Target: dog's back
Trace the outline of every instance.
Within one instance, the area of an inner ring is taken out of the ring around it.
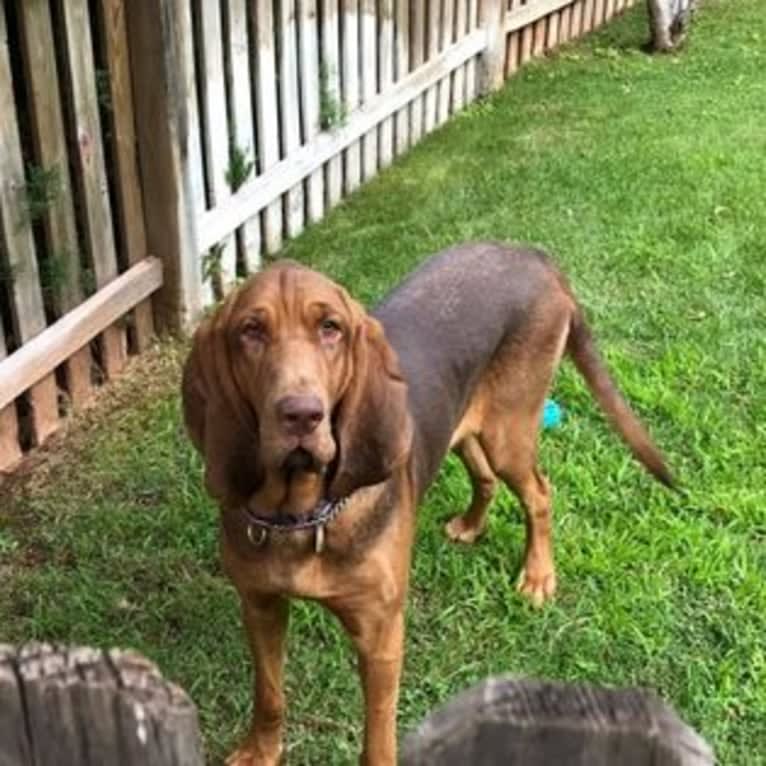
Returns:
[[[501,344],[513,343],[514,336],[520,336],[533,314],[535,305],[561,292],[555,270],[543,252],[531,249],[485,242],[459,245],[432,256],[390,293],[372,313],[383,323],[387,338],[396,351],[409,388],[410,405],[415,422],[419,483],[422,487],[431,481],[450,445],[450,440],[476,386]]]
[[[544,252],[528,247],[515,247],[487,242],[462,244],[431,257],[389,294],[373,312],[384,326],[388,340],[396,351],[409,389],[409,404],[415,427],[414,455],[419,495],[428,487],[450,447],[459,447],[467,435],[481,431],[480,421],[489,418],[484,402],[490,400],[497,409],[495,419],[525,420],[530,440],[536,439],[539,413],[561,357],[568,352],[612,424],[644,466],[664,484],[672,483],[660,454],[621,395],[599,357],[581,311],[564,277]]]

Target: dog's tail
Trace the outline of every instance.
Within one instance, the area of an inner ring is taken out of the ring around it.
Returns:
[[[590,330],[579,307],[576,307],[571,323],[567,343],[567,350],[577,368],[584,378],[589,388],[614,427],[629,447],[634,455],[658,481],[671,488],[675,488],[675,483],[660,451],[655,445],[636,415],[631,409],[612,379],[596,347]]]

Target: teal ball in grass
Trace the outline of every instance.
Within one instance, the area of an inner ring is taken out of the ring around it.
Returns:
[[[555,428],[561,424],[563,417],[563,411],[559,404],[553,400],[547,399],[545,402],[542,420],[542,425],[544,429]]]

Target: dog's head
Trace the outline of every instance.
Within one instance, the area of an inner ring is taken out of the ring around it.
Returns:
[[[265,510],[304,511],[322,496],[343,497],[358,488],[384,481],[405,457],[411,442],[411,425],[407,409],[406,390],[394,352],[387,342],[381,325],[348,296],[345,290],[320,274],[295,264],[279,263],[258,274],[231,294],[222,306],[198,328],[184,377],[184,413],[191,436],[205,457],[207,490],[226,505],[252,500]]]

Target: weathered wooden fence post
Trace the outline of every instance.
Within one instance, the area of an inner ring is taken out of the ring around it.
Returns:
[[[506,35],[503,22],[507,3],[503,0],[481,0],[481,23],[487,34],[487,46],[481,58],[480,83],[481,92],[486,93],[496,90],[504,84],[506,48]]]
[[[506,676],[491,678],[464,692],[430,715],[404,742],[401,766],[531,766],[615,766],[712,766],[715,762],[712,751],[705,741],[657,697],[637,689],[607,689],[594,686],[529,680]]]
[[[9,766],[204,766],[196,708],[184,691],[163,678],[155,666],[136,653],[113,650],[107,653],[88,648],[58,648],[42,644],[31,644],[17,650],[10,646],[0,644],[0,765]]]
[[[164,285],[157,297],[156,306],[161,326],[172,329],[188,329],[203,309],[202,271],[195,226],[199,190],[194,187],[193,174],[202,167],[192,127],[196,113],[196,97],[193,72],[193,46],[190,4],[184,0],[131,0],[125,7],[128,32],[148,250],[164,262]]]

